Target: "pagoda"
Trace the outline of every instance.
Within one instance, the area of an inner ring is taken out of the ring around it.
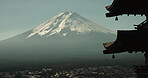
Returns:
[[[106,50],[103,51],[104,54],[113,54],[125,52],[133,53],[134,52],[140,52],[144,53],[145,61],[145,65],[143,66],[137,66],[135,67],[137,75],[141,74],[145,74],[148,78],[148,8],[148,4],[147,0],[114,0],[111,5],[107,6],[106,5],[106,9],[110,12],[106,13],[106,17],[116,17],[115,20],[118,20],[117,16],[127,15],[127,16],[131,15],[135,16],[139,15],[141,16],[145,16],[145,20],[138,25],[134,25],[135,27],[135,29],[133,30],[118,30],[117,33],[117,39],[113,42],[105,43],[103,44]],[[113,57],[114,58],[115,58],[114,54]]]

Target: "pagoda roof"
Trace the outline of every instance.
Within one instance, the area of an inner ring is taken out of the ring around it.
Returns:
[[[114,0],[111,5],[107,6],[106,5],[106,9],[110,12],[108,13],[106,13],[106,17],[111,17],[120,15],[125,14],[129,14],[127,15],[132,14],[137,15],[138,14],[143,15],[144,14],[148,14],[148,1],[146,0]]]
[[[103,44],[106,49],[107,50],[102,51],[105,53],[103,54],[109,54],[118,53],[130,51],[129,52],[135,51],[136,52],[140,51],[144,52],[142,51],[147,51],[148,49],[148,37],[147,33],[148,35],[148,30],[125,30],[127,31],[123,30],[125,31],[121,30],[118,30],[117,34],[117,38],[115,42],[103,43],[105,44]]]

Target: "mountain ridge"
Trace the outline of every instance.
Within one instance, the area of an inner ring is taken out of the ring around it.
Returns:
[[[58,14],[49,20],[44,23],[43,23],[32,30],[32,33],[26,38],[29,38],[36,34],[38,34],[40,36],[45,36],[45,34],[47,38],[48,37],[55,34],[59,34],[65,36],[68,34],[70,34],[65,31],[68,30],[72,32],[74,32],[74,31],[78,33],[76,34],[81,33],[90,32],[92,31],[97,32],[112,33],[114,34],[114,32],[102,27],[87,19],[81,16],[75,12],[70,11],[68,12],[62,12]],[[63,31],[63,33],[60,32]]]

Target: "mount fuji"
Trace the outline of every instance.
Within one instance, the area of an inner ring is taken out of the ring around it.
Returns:
[[[0,60],[4,61],[8,60],[12,62],[13,60],[22,61],[23,59],[24,63],[26,61],[45,61],[43,60],[53,61],[65,59],[84,58],[88,59],[91,58],[101,58],[104,56],[101,56],[103,48],[102,43],[107,41],[111,41],[114,40],[116,35],[115,35],[113,31],[107,29],[102,27],[91,21],[74,12],[70,11],[71,12],[62,12],[53,17],[51,20],[49,20],[33,29],[21,34],[11,38],[1,41],[0,42]]]
[[[115,33],[111,31],[100,26],[99,26],[96,24],[90,21],[76,13],[71,11],[71,12],[60,13],[53,17],[51,20],[44,23],[33,29],[32,32],[27,38],[29,38],[35,35],[36,34],[40,36],[48,37],[56,34],[59,35],[63,36],[70,35],[72,34],[68,32],[75,32],[76,34],[80,34],[90,32],[100,32],[108,34],[113,33]]]

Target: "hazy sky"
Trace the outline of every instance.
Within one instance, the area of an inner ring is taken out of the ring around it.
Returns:
[[[76,12],[86,18],[98,24],[99,25],[109,29],[112,30],[116,31],[118,29],[134,29],[133,24],[137,24],[144,20],[146,18],[143,16],[136,16],[138,17],[130,16],[128,17],[124,15],[123,17],[119,16],[119,21],[114,21],[114,18],[107,18],[105,17],[105,13],[107,13],[107,9],[106,11],[105,6],[111,4],[113,0],[0,0],[0,40],[2,40],[22,33],[32,29],[33,28],[34,28],[47,20],[51,19],[54,16],[60,12],[72,11]]]

